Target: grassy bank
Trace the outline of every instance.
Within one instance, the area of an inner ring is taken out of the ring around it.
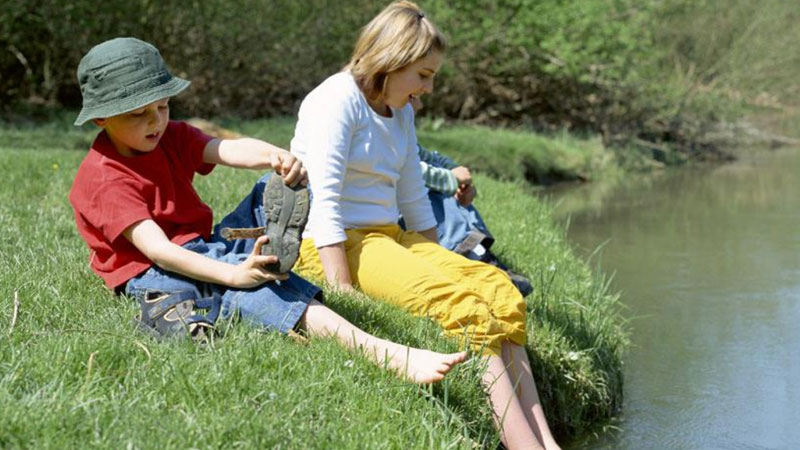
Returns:
[[[87,250],[77,234],[66,197],[74,174],[94,131],[69,128],[69,113],[45,126],[0,124],[0,163],[5,181],[0,189],[0,399],[0,447],[211,447],[446,448],[495,447],[497,442],[477,380],[476,363],[464,364],[434,389],[423,389],[393,378],[358,355],[346,351],[328,340],[315,340],[306,345],[241,326],[226,326],[225,337],[202,349],[186,343],[160,343],[134,331],[131,320],[137,311],[133,303],[109,294],[87,266]],[[551,220],[551,209],[528,194],[520,184],[478,175],[480,193],[477,204],[498,239],[497,252],[517,270],[532,278],[536,291],[529,297],[529,348],[543,401],[555,431],[562,437],[576,435],[606,421],[622,404],[621,354],[626,344],[615,295],[608,294],[606,283],[575,257],[565,242],[564,231]],[[348,297],[329,296],[328,304],[358,325],[378,335],[409,344],[441,350],[454,350],[454,344],[441,338],[435,324],[414,318],[392,307]],[[221,218],[250,188],[258,174],[221,168],[195,182],[199,192]],[[279,121],[234,122],[234,129],[285,145],[291,134],[291,122]]]

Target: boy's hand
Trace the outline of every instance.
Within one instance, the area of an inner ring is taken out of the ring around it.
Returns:
[[[455,195],[456,198],[459,203],[464,206],[469,206],[475,198],[477,192],[474,187],[470,170],[464,166],[460,166],[450,170],[458,179],[459,187]]]
[[[284,280],[288,278],[288,274],[278,274],[267,271],[264,267],[269,264],[273,264],[278,262],[278,258],[273,255],[261,255],[261,248],[268,240],[268,236],[261,236],[256,241],[253,250],[246,260],[235,267],[230,285],[231,287],[242,288],[250,288],[258,286],[264,283],[279,280]]]
[[[470,170],[464,166],[459,166],[450,170],[455,176],[458,181],[459,186],[468,185],[472,185],[472,179]]]
[[[455,195],[456,200],[463,206],[469,206],[473,201],[477,194],[477,192],[474,185],[461,185]]]
[[[286,150],[279,149],[272,153],[270,163],[275,172],[281,175],[285,183],[290,186],[294,186],[299,183],[304,185],[307,184],[307,173],[300,160]]]

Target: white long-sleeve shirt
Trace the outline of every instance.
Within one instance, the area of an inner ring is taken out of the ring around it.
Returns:
[[[374,112],[349,72],[341,72],[330,77],[308,94],[301,105],[291,150],[303,163],[307,170],[312,197],[309,219],[304,236],[313,238],[317,248],[346,241],[345,230],[379,225],[396,224],[401,212],[409,230],[419,231],[435,227],[436,223],[421,174],[416,138],[413,109],[408,105],[401,109],[392,109],[392,117],[384,117]]]

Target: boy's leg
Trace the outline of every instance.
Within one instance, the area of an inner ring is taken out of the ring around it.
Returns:
[[[429,198],[437,223],[437,234],[440,245],[450,250],[463,254],[471,250],[480,244],[484,244],[488,248],[493,240],[480,216],[472,206],[468,207],[461,206],[453,196],[446,196],[438,192],[430,191]]]
[[[265,283],[255,288],[245,290],[227,289],[222,296],[222,318],[237,317],[244,322],[262,329],[273,330],[286,334],[295,329],[312,299],[320,295],[320,289],[290,271],[288,280]],[[238,255],[243,258],[247,255]]]
[[[140,325],[150,331],[154,331],[163,336],[173,336],[182,335],[186,332],[196,339],[204,338],[206,328],[213,327],[219,307],[219,298],[214,296],[210,289],[203,289],[203,284],[177,274],[153,266],[146,272],[128,281],[124,289],[125,294],[135,299],[141,308]],[[206,316],[198,314],[194,307],[212,311]],[[186,247],[191,248],[194,243],[187,243]]]
[[[360,329],[317,301],[312,300],[300,322],[300,327],[312,335],[327,337],[333,336],[344,346],[348,348],[363,350],[365,355],[379,365],[390,368],[401,376],[415,383],[427,384],[439,381],[451,370],[453,366],[465,360],[467,356],[466,352],[446,354],[409,347],[376,337]]]

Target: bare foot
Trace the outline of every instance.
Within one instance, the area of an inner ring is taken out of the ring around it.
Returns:
[[[456,365],[467,359],[467,352],[462,352],[446,354],[404,346],[398,346],[391,356],[379,359],[378,363],[384,363],[404,378],[415,383],[424,384],[429,384],[441,381],[448,372]]]
[[[553,440],[551,439],[547,440],[546,438],[545,443],[545,449],[548,450],[561,450],[560,446]]]

